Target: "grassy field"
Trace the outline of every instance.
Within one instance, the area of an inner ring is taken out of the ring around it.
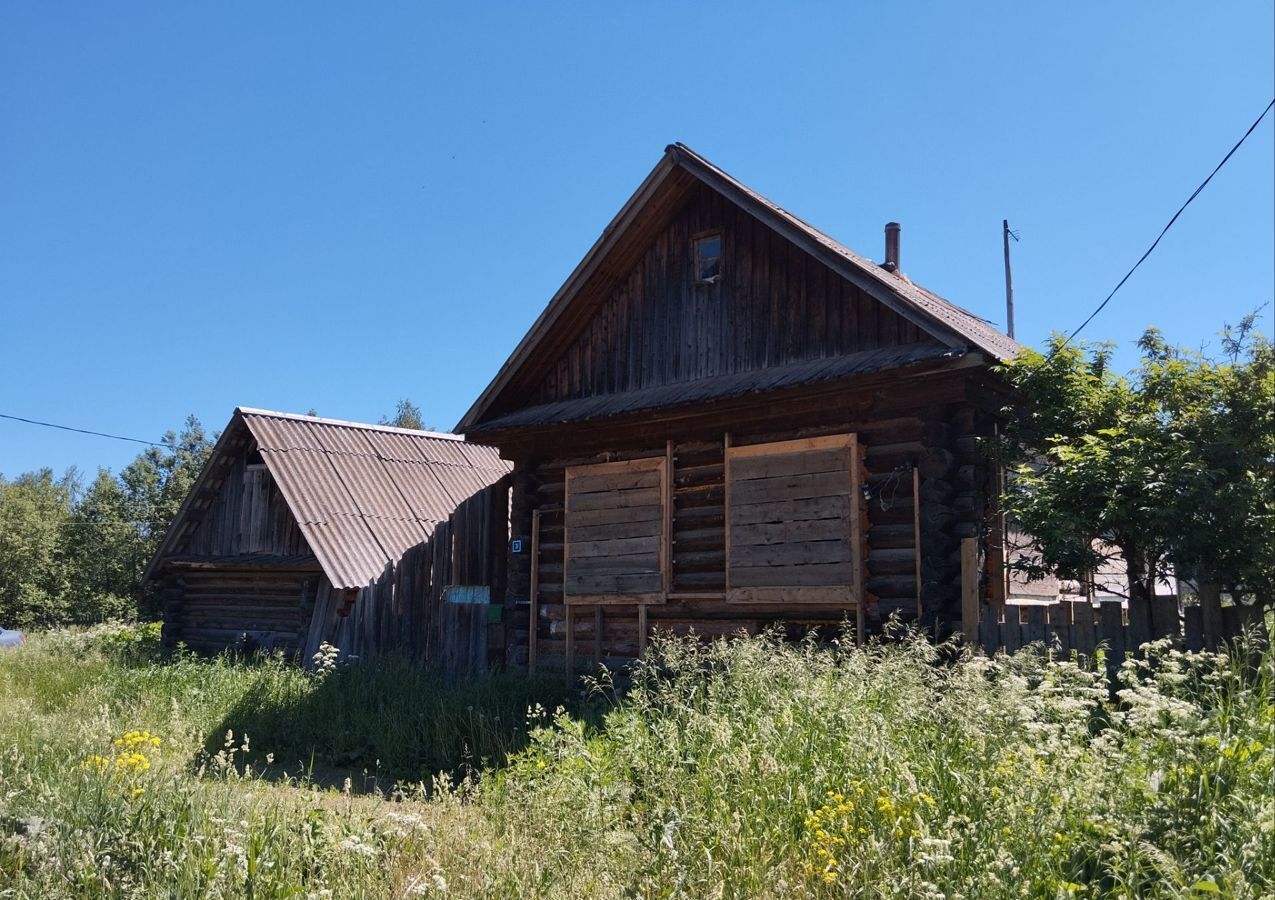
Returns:
[[[870,648],[786,646],[766,636],[701,647],[684,641],[661,642],[619,702],[604,683],[588,695],[504,675],[450,690],[402,661],[314,676],[273,662],[160,658],[146,633],[103,628],[89,634],[54,633],[0,656],[0,897],[231,897],[270,898],[493,897],[920,897],[1271,896],[1275,889],[1271,655],[1246,677],[1233,659],[1158,649],[1151,663],[1128,667],[1114,702],[1100,677],[1081,667],[1029,653],[990,661],[913,639]]]

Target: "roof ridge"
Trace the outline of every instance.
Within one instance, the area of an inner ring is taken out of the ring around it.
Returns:
[[[297,421],[302,421],[364,430],[396,433],[414,437],[446,440],[464,442],[464,435],[447,432],[439,432],[420,429],[411,429],[394,426],[359,422],[246,407],[236,407],[236,412],[246,415],[262,416]]]

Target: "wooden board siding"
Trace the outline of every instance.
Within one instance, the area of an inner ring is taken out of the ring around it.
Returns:
[[[465,658],[477,666],[505,662],[507,620],[501,611],[500,621],[488,623],[489,604],[482,604],[481,616],[472,609],[451,617],[451,627],[478,627],[482,634],[454,634],[443,619],[447,588],[454,586],[484,587],[493,604],[501,605],[508,596],[505,559],[508,544],[509,480],[505,478],[462,501],[447,521],[438,523],[429,539],[405,552],[400,559],[388,565],[380,577],[356,593],[334,591],[325,583],[321,586],[319,607],[309,627],[305,662],[324,640],[340,649],[345,655],[367,663],[388,652],[397,652],[440,664],[446,658],[456,666],[458,644],[471,647],[481,642],[487,649],[479,656],[465,651]]]
[[[727,602],[826,603],[849,609],[860,602],[857,572],[862,557],[856,546],[862,532],[852,517],[859,512],[854,500],[859,487],[858,446],[855,435],[838,435],[731,447],[726,451]]]
[[[268,553],[278,555],[293,555],[310,551],[278,488],[262,464],[249,464],[245,454],[240,454],[232,463],[221,488],[191,535],[184,553],[202,556],[225,556],[250,553]]]
[[[502,401],[502,409],[619,392],[767,368],[924,340],[918,329],[707,187],[692,188],[685,203],[623,274],[611,274],[596,284],[586,317],[567,327],[551,346],[542,347],[516,402]],[[723,271],[715,284],[696,283],[693,271],[693,234],[720,228],[723,236]]]
[[[661,457],[566,467],[564,471],[563,582],[566,602],[582,604],[653,602],[664,601],[667,548],[667,458]]]

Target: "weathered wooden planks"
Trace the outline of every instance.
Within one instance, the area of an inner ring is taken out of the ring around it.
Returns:
[[[703,185],[679,175],[670,183],[681,187],[652,202],[630,226],[624,240],[608,252],[606,264],[588,274],[587,289],[594,302],[577,305],[559,321],[560,338],[528,361],[532,404],[683,382],[915,341],[921,336],[917,328]],[[694,235],[717,229],[724,237],[722,278],[712,285],[694,282]]]
[[[568,603],[584,603],[584,597],[638,595],[646,597],[668,590],[668,525],[669,521],[668,452],[665,456],[567,467],[565,471],[564,516],[562,529],[564,549],[563,592]]]
[[[732,527],[749,524],[798,522],[810,520],[827,519],[844,522],[848,521],[850,510],[849,496],[847,492],[839,496],[825,496],[796,499],[767,501],[744,504],[731,504],[729,511],[729,519]]]
[[[739,603],[781,599],[775,589],[786,589],[791,602],[856,605],[862,597],[862,534],[858,517],[859,452],[855,435],[840,434],[733,446],[726,448],[726,600]]]

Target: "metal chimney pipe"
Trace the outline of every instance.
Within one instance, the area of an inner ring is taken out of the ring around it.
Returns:
[[[885,260],[882,267],[888,271],[895,272],[899,270],[900,260],[900,236],[901,226],[896,222],[890,222],[885,225]]]

